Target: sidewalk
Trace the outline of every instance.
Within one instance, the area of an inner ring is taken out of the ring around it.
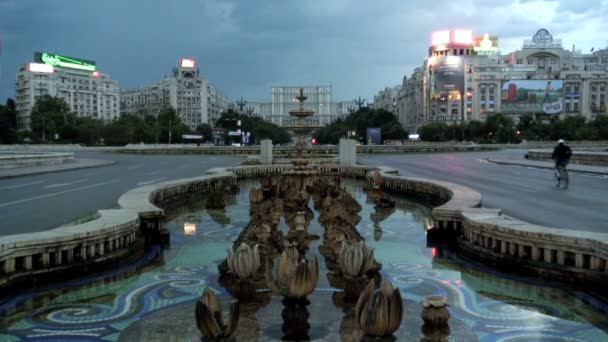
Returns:
[[[25,176],[39,174],[71,170],[105,166],[115,164],[115,161],[76,158],[73,162],[62,164],[17,168],[12,169],[0,170],[0,179],[5,178],[9,178]]]
[[[511,159],[497,158],[493,157],[491,158],[487,158],[486,160],[493,163],[505,165],[513,165],[531,167],[543,169],[554,169],[554,163],[551,161],[544,161],[528,160],[522,157],[521,159]],[[573,172],[590,174],[603,175],[608,175],[608,167],[602,166],[596,166],[577,164],[570,163],[567,167],[569,172]]]

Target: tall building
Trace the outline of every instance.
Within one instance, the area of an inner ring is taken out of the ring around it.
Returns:
[[[399,94],[402,88],[400,84],[399,86],[387,87],[374,96],[374,100],[370,107],[374,109],[383,109],[392,112],[397,115],[397,102]]]
[[[308,124],[324,126],[346,115],[355,110],[356,106],[354,101],[332,102],[332,89],[330,85],[324,86],[308,85],[310,86],[278,86],[272,87],[272,102],[247,102],[243,104],[242,109],[235,103],[229,105],[230,107],[237,111],[260,117],[270,122],[280,125],[288,125],[293,124],[294,118],[289,115],[289,111],[299,109],[299,105],[296,99],[300,94],[300,89],[303,90],[304,95],[308,97],[305,104],[305,109],[315,111],[314,115],[306,119]]]
[[[470,30],[447,30],[432,33],[428,56],[422,66],[416,69],[410,78],[404,81],[402,95],[396,105],[404,111],[400,115],[401,122],[410,132],[414,132],[422,125],[436,121],[450,123],[473,120],[485,120],[491,113],[501,113],[512,117],[517,121],[522,114],[529,114],[540,120],[571,115],[581,115],[587,118],[593,118],[598,114],[607,112],[606,99],[608,95],[608,49],[583,53],[574,49],[564,49],[560,40],[555,38],[545,29],[540,29],[529,39],[524,41],[521,49],[505,54],[499,52],[498,37],[489,35],[474,36]]]
[[[295,98],[300,95],[300,89],[303,89],[303,94],[309,98],[305,102],[307,110],[311,110],[316,113],[307,119],[311,124],[318,125],[326,125],[332,121],[331,108],[331,86],[327,85],[310,85],[306,86],[276,86],[272,87],[272,105],[270,121],[279,125],[290,125],[294,119],[289,115],[289,111],[299,109],[299,104]]]
[[[190,58],[181,59],[178,66],[174,68],[171,76],[164,79],[154,85],[139,89],[127,89],[121,90],[121,113],[138,115],[143,117],[148,116],[156,116],[166,106],[173,107],[186,125],[193,129],[204,123],[212,124],[228,106],[228,100],[221,92],[200,75],[199,69],[195,60]]]
[[[110,76],[99,72],[94,61],[48,53],[36,52],[34,56],[34,62],[21,65],[18,69],[16,77],[16,91],[15,98],[17,114],[17,122],[19,129],[29,129],[31,112],[38,98],[44,95],[57,96],[63,99],[79,117],[91,117],[104,120],[116,119],[120,114],[119,109],[119,86],[118,81],[112,80]]]

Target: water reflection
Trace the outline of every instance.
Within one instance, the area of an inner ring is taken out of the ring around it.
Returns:
[[[344,241],[355,243],[362,241],[371,249],[378,266],[376,275],[367,279],[390,280],[403,297],[404,307],[402,326],[394,333],[397,340],[417,341],[425,337],[425,332],[421,331],[422,297],[432,295],[446,296],[451,304],[450,339],[466,341],[511,339],[525,341],[545,336],[576,340],[598,341],[608,338],[601,328],[606,329],[605,313],[595,310],[587,303],[600,300],[587,294],[570,293],[561,289],[526,283],[479,271],[451,262],[449,252],[437,247],[427,248],[424,225],[429,210],[423,204],[392,194],[396,209],[386,211],[374,203],[360,183],[348,180],[337,183],[329,179],[306,185],[306,191],[313,189],[307,202],[300,201],[307,196],[301,193],[299,202],[290,204],[293,217],[282,214],[286,194],[274,179],[242,182],[240,191],[226,194],[224,208],[208,209],[205,197],[191,203],[190,211],[173,211],[175,219],[166,226],[172,237],[172,245],[162,253],[163,260],[115,279],[75,286],[69,284],[41,295],[25,294],[27,305],[12,305],[12,315],[2,315],[5,322],[2,333],[10,339],[26,339],[46,329],[58,340],[64,337],[137,341],[149,339],[166,340],[178,337],[184,340],[200,340],[194,318],[196,302],[205,288],[212,288],[225,310],[234,300],[234,291],[229,285],[235,281],[227,263],[228,249],[237,248],[243,242],[250,246],[259,244],[260,268],[250,277],[257,290],[251,301],[239,304],[240,318],[234,334],[237,340],[279,340],[287,336],[307,336],[312,340],[359,340],[363,334],[355,317],[355,302],[345,300],[347,283],[340,267],[339,255]],[[265,273],[268,268],[277,275],[279,257],[286,248],[296,248],[300,254],[302,247],[305,261],[317,257],[319,277],[315,290],[307,296],[308,304],[283,314],[288,308],[282,297],[269,293]],[[322,238],[316,240],[286,239],[290,231],[303,231]],[[286,329],[296,322],[299,329]],[[192,235],[189,227],[191,223],[196,227]],[[346,193],[340,193],[337,188],[346,189]],[[78,316],[66,313],[80,312]]]

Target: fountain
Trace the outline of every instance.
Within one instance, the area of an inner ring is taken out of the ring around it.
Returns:
[[[443,251],[427,244],[430,207],[386,190],[397,189],[395,178],[366,167],[318,166],[306,159],[306,137],[315,127],[304,120],[315,113],[304,108],[306,97],[300,89],[299,109],[289,112],[296,120],[289,128],[299,136],[292,165],[240,167],[218,170],[195,180],[176,182],[180,187],[162,185],[141,196],[172,212],[166,227],[171,237],[171,248],[160,250],[160,257],[154,258],[149,251],[139,264],[127,264],[122,272],[75,281],[71,288],[46,288],[19,298],[31,298],[25,303],[1,305],[0,340],[22,340],[46,334],[49,339],[89,339],[126,341],[171,340],[235,341],[246,340],[444,341],[506,340],[517,336],[522,340],[536,339],[540,336],[562,336],[570,340],[605,340],[608,336],[604,313],[593,309],[567,290],[514,280],[461,267],[441,255]],[[108,244],[80,248],[83,252],[106,253],[130,241],[130,237]],[[400,188],[431,195],[425,182],[412,185],[407,178]],[[65,255],[52,252],[32,259],[33,264],[42,266],[44,260],[60,261]],[[184,193],[205,193],[204,198],[195,202]],[[18,257],[15,261],[20,268],[27,267],[26,258]],[[185,205],[189,210],[174,210]]]

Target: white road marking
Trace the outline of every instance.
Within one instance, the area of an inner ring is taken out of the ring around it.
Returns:
[[[162,177],[160,178],[147,181],[144,181],[136,183],[136,186],[140,186],[152,184],[160,181],[165,179],[165,177]]]
[[[0,207],[4,207],[17,204],[35,200],[55,196],[60,195],[66,193],[74,192],[88,189],[105,185],[120,182],[117,180],[111,180],[113,181],[108,181],[89,185],[77,188],[47,194],[28,198],[12,201],[10,202],[0,203]]]
[[[46,188],[52,188],[69,186],[70,185],[80,183],[85,181],[88,179],[83,179],[72,182],[64,183],[62,183],[53,184],[46,186],[44,187]]]
[[[142,164],[137,164],[139,165],[135,165],[127,167],[128,170],[132,170],[144,167],[144,165]]]
[[[27,186],[39,184],[45,182],[43,181],[35,181],[37,182],[24,183],[10,186],[0,187],[0,190],[14,189],[16,188],[25,187]]]

